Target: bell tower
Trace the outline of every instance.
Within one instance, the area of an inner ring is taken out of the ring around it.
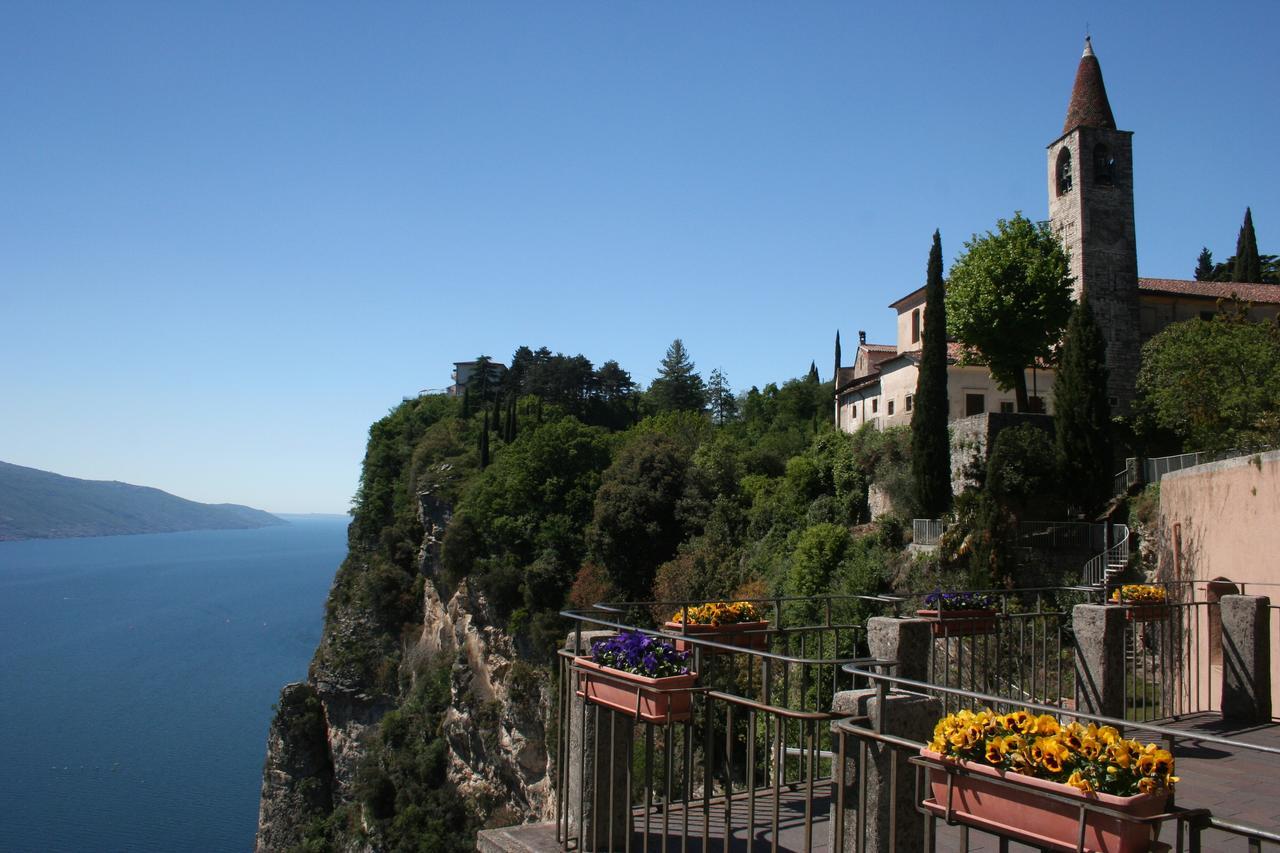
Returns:
[[[1108,392],[1114,414],[1128,413],[1133,398],[1140,354],[1138,290],[1133,191],[1132,132],[1118,130],[1107,96],[1100,67],[1088,36],[1076,74],[1062,135],[1048,146],[1048,187],[1050,222],[1068,251],[1075,298],[1085,295],[1107,342],[1107,365],[1110,372]]]

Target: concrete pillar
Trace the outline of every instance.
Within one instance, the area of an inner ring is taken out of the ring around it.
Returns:
[[[1081,604],[1073,607],[1072,624],[1076,642],[1075,659],[1076,709],[1083,713],[1124,719],[1124,646],[1126,621],[1124,608],[1103,605]]]
[[[877,741],[859,738],[843,733],[837,722],[832,724],[833,734],[842,741],[845,757],[843,769],[833,782],[829,849],[835,853],[892,853],[909,850],[924,850],[925,818],[917,809],[916,769],[907,762],[910,753]],[[833,705],[834,712],[870,719],[860,725],[889,734],[924,742],[930,739],[942,711],[942,703],[936,698],[904,693],[886,693],[882,708],[873,689],[837,693]],[[865,794],[863,825],[859,828],[859,811]],[[843,808],[837,813],[838,797],[843,794]],[[866,758],[864,764],[861,746],[866,743]],[[896,752],[896,782],[893,776]],[[891,823],[891,803],[894,810]]]
[[[899,661],[899,667],[891,673],[902,678],[920,681],[929,681],[929,656],[932,643],[931,627],[928,620],[917,618],[872,617],[867,622],[867,633],[870,656],[883,660]]]
[[[1264,723],[1270,721],[1271,711],[1269,598],[1265,596],[1227,595],[1220,599],[1223,672],[1221,707],[1223,719],[1252,723]]]
[[[568,785],[565,793],[569,836],[581,838],[578,848],[585,851],[620,851],[625,849],[630,815],[629,791],[627,784],[627,758],[634,731],[634,720],[626,715],[587,702],[574,691],[570,695],[567,757],[568,767]],[[575,634],[569,634],[565,648],[581,655],[589,651],[592,640],[613,636],[613,631],[583,631],[581,647],[575,649]]]

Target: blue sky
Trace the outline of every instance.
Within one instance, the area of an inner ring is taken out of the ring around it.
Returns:
[[[890,301],[921,285],[932,229],[941,228],[948,263],[972,234],[1017,211],[1047,217],[1045,146],[1059,134],[1086,26],[1091,30],[1119,127],[1133,131],[1140,275],[1189,278],[1201,245],[1230,256],[1245,206],[1252,205],[1262,252],[1280,251],[1278,4],[1104,3],[1049,4],[675,3],[5,3],[0,6],[0,366],[0,459],[77,476],[151,484],[197,500],[243,502],[282,512],[344,511],[354,490],[368,425],[407,395],[447,384],[451,362],[485,353],[505,360],[521,343],[618,362],[647,384],[671,339],[682,337],[703,374],[720,366],[737,390],[802,374],[812,359],[828,377],[834,331],[892,341]]]

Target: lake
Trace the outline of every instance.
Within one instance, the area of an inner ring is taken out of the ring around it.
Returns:
[[[305,518],[272,528],[0,543],[0,851],[243,851],[252,850],[268,726],[281,686],[302,679],[320,636],[325,598],[346,549],[346,518]]]

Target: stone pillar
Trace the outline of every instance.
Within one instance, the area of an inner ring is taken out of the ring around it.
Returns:
[[[883,660],[897,661],[900,665],[891,673],[899,677],[919,681],[928,681],[929,656],[932,643],[931,627],[928,620],[916,618],[903,619],[891,617],[872,617],[867,622],[867,633],[870,656]]]
[[[1271,716],[1270,652],[1269,643],[1269,598],[1265,596],[1227,595],[1220,599],[1223,675],[1221,705],[1222,717],[1227,720],[1252,723],[1267,723]]]
[[[1076,641],[1075,659],[1076,709],[1082,713],[1124,719],[1124,646],[1126,622],[1124,608],[1101,605],[1081,604],[1073,607],[1072,624]]]
[[[833,734],[842,741],[845,757],[843,769],[833,783],[829,849],[835,853],[892,853],[909,850],[924,850],[925,818],[917,809],[916,769],[906,761],[912,754],[883,743],[842,733],[839,721],[832,724]],[[937,698],[905,693],[886,693],[882,708],[873,689],[837,693],[833,703],[833,712],[869,718],[858,724],[888,734],[925,742],[930,739],[943,709]],[[859,811],[864,789],[866,806],[859,845]],[[838,797],[843,794],[843,808],[837,811]],[[860,746],[867,745],[865,766]],[[894,752],[896,756],[896,785],[894,781]],[[894,809],[891,827],[891,803]]]
[[[568,785],[565,794],[569,837],[581,837],[578,849],[586,851],[620,851],[625,849],[630,815],[629,791],[627,784],[627,758],[634,731],[634,720],[626,715],[589,703],[575,691],[570,694],[567,753]],[[570,633],[565,648],[579,654],[588,651],[593,640],[614,635],[613,631],[583,631],[581,648],[575,649],[575,635]]]

